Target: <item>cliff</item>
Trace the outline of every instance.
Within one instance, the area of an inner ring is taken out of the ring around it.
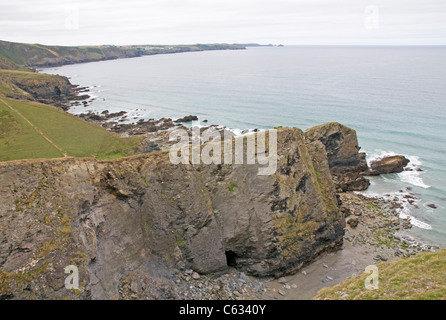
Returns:
[[[98,161],[91,159],[75,159],[9,162],[0,165],[0,297],[18,299],[66,298],[75,299],[118,298],[124,280],[136,274],[142,275],[161,298],[166,290],[176,290],[171,276],[172,270],[189,268],[202,274],[224,272],[229,265],[254,276],[280,275],[294,272],[321,252],[339,247],[342,243],[345,220],[339,208],[324,146],[306,140],[301,130],[287,128],[278,131],[278,162],[276,174],[269,176],[257,175],[259,165],[172,165],[166,152],[154,152],[146,155],[111,161]],[[64,267],[75,264],[79,268],[80,290],[66,290]]]
[[[308,129],[305,133],[307,140],[316,145],[323,145],[326,149],[329,168],[338,192],[353,191],[359,191],[366,190],[371,182],[363,176],[369,171],[365,153],[361,153],[357,137],[356,131],[341,124],[335,122],[331,122]]]
[[[41,74],[33,72],[16,70],[0,70],[0,94],[2,93],[7,97],[18,99],[31,100],[53,105],[67,109],[69,106],[69,102],[73,100],[82,100],[87,98],[90,96],[80,94],[83,89],[71,84],[67,77],[56,75]]]

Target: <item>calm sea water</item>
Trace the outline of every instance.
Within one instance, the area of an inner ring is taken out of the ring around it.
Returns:
[[[70,112],[77,113],[108,110],[112,112],[126,110],[132,120],[167,117],[176,118],[191,114],[198,115],[201,120],[207,119],[209,124],[223,125],[236,129],[265,129],[277,126],[292,126],[304,129],[327,122],[337,121],[357,130],[360,145],[368,155],[368,160],[387,154],[404,154],[411,160],[410,167],[423,169],[373,178],[368,194],[402,198],[410,192],[418,198],[414,205],[405,204],[401,216],[410,215],[414,226],[410,232],[414,237],[426,242],[446,246],[446,171],[444,158],[446,150],[446,47],[263,47],[237,51],[216,51],[163,55],[65,66],[42,70],[47,73],[60,74],[71,78],[72,83],[90,87],[94,100],[89,107],[73,107]],[[438,209],[428,207],[432,202]]]

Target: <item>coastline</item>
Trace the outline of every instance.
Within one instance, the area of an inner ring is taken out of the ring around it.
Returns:
[[[438,246],[428,245],[416,240],[406,233],[407,222],[403,219],[398,218],[399,213],[396,209],[401,204],[378,197],[371,198],[351,192],[341,194],[343,205],[353,213],[346,218],[347,224],[345,231],[343,248],[335,252],[324,254],[314,260],[311,264],[303,267],[296,275],[285,277],[286,283],[290,285],[291,290],[284,284],[279,281],[271,281],[271,287],[273,292],[272,299],[312,299],[321,288],[334,286],[352,277],[358,276],[365,272],[365,268],[370,265],[376,265],[382,261],[393,261],[400,258],[411,257],[421,252],[440,250]],[[353,218],[359,221],[357,225],[347,222]],[[285,295],[279,294],[280,289]],[[295,283],[296,289],[291,286]]]
[[[427,245],[417,241],[404,232],[404,220],[396,219],[398,215],[396,208],[399,204],[380,198],[371,198],[349,192],[341,194],[344,207],[354,213],[346,219],[356,217],[359,221],[357,226],[353,227],[347,223],[344,238],[344,243],[341,249],[331,252],[324,252],[302,267],[299,271],[294,274],[278,278],[271,277],[263,278],[249,276],[233,268],[224,275],[196,275],[190,270],[182,270],[175,275],[175,281],[178,286],[178,294],[185,298],[197,299],[252,300],[308,300],[314,298],[321,289],[334,286],[348,279],[362,274],[367,266],[377,264],[382,261],[391,261],[404,257],[411,257],[420,252],[435,251],[440,247]],[[131,293],[128,288],[122,291],[122,297],[128,299],[136,299],[140,298],[135,292]]]
[[[420,243],[404,233],[404,226],[410,227],[405,220],[399,219],[397,209],[402,205],[398,202],[381,198],[370,198],[357,194],[348,192],[340,194],[343,205],[351,215],[347,217],[347,224],[344,239],[344,247],[340,250],[329,253],[323,253],[301,269],[296,274],[277,279],[271,278],[256,278],[248,277],[234,269],[226,275],[220,275],[215,278],[211,275],[196,275],[190,270],[186,269],[177,274],[176,282],[185,295],[194,299],[266,299],[310,299],[315,296],[318,290],[324,287],[332,286],[356,274],[363,272],[366,266],[382,261],[390,261],[400,257],[406,257],[411,256],[421,251],[437,250],[437,247]],[[120,120],[125,119],[125,114],[117,113],[112,116],[105,114],[100,115],[92,114],[81,117],[88,121],[95,122],[123,136],[142,135],[146,137],[142,149],[138,151],[142,153],[168,149],[168,130],[175,127],[181,127],[183,122],[175,123],[175,120],[169,118],[155,119],[129,124],[120,124]],[[125,291],[131,289],[131,278],[128,289],[124,284],[121,294],[123,299],[141,298],[133,293]],[[119,127],[114,130],[109,120],[114,118],[118,119],[113,123]],[[80,93],[86,93],[85,89],[81,88]]]
[[[367,266],[376,264],[382,261],[391,261],[403,257],[410,257],[424,251],[435,251],[441,248],[434,245],[425,244],[416,240],[404,231],[411,228],[410,220],[400,218],[400,210],[403,206],[402,199],[392,199],[381,196],[368,196],[355,192],[348,191],[338,193],[342,202],[343,211],[347,213],[344,243],[341,249],[333,252],[325,252],[320,254],[294,274],[276,279],[272,277],[266,278],[256,278],[234,269],[223,275],[199,275],[190,270],[181,270],[174,276],[179,289],[175,294],[184,298],[201,299],[250,300],[254,299],[303,300],[312,299],[322,288],[331,287],[347,279],[362,274]],[[96,123],[123,137],[138,135],[146,136],[139,151],[143,153],[168,149],[172,143],[168,136],[169,130],[181,127],[187,129],[184,124],[199,118],[190,115],[180,119],[162,118],[128,123],[125,111],[114,113],[87,113],[75,115],[85,120]],[[120,294],[123,299],[140,299],[139,295],[129,289],[133,279],[128,279],[129,286],[124,286]],[[222,133],[228,128],[215,125],[208,125],[206,120],[201,130],[211,127],[219,128]]]

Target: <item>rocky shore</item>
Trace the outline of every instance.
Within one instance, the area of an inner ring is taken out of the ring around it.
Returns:
[[[277,175],[266,180],[241,167],[236,168],[212,166],[188,167],[173,167],[162,152],[117,161],[71,160],[48,163],[10,163],[3,168],[2,209],[1,219],[5,235],[0,243],[0,276],[4,280],[0,288],[0,298],[8,299],[47,298],[92,299],[100,298],[123,299],[312,299],[321,288],[334,285],[354,275],[363,273],[366,266],[403,257],[408,257],[422,251],[436,251],[438,247],[418,242],[409,235],[410,221],[399,218],[400,199],[370,198],[333,184],[330,171],[335,168],[338,179],[344,170],[347,174],[343,181],[348,183],[353,168],[358,166],[357,160],[330,167],[325,150],[333,150],[339,160],[348,156],[349,145],[357,146],[356,138],[344,139],[355,132],[334,122],[322,126],[322,133],[338,128],[339,135],[332,131],[328,137],[318,134],[319,139],[308,139],[309,132],[288,128],[279,130],[279,159]],[[79,265],[84,285],[80,291],[71,294],[63,288],[63,267],[73,263]],[[145,132],[145,153],[168,149],[168,131]],[[34,236],[25,228],[14,229],[15,239],[10,233],[18,220],[21,225],[33,225]],[[350,158],[363,160],[356,146]],[[251,185],[262,186],[262,190],[250,189]],[[72,202],[72,193],[77,193],[76,202]],[[305,209],[295,215],[297,207]],[[336,144],[330,137],[335,134]]]
[[[369,169],[365,154],[360,151],[355,131],[338,123],[329,123],[312,128],[304,132],[295,128],[280,128],[278,144],[279,158],[276,175],[265,179],[245,167],[202,166],[196,167],[172,166],[165,153],[156,151],[168,150],[175,141],[169,141],[170,129],[183,128],[193,134],[184,124],[197,120],[197,116],[189,115],[179,119],[164,118],[129,122],[125,111],[111,113],[106,110],[100,114],[88,112],[78,116],[123,136],[144,136],[135,158],[123,159],[108,163],[87,159],[48,164],[9,164],[15,168],[3,170],[2,207],[5,214],[0,215],[3,239],[0,243],[0,299],[49,298],[94,299],[100,298],[131,299],[311,299],[322,287],[331,286],[363,271],[369,265],[402,257],[408,257],[422,251],[436,251],[438,247],[418,242],[406,233],[412,227],[409,219],[399,219],[400,199],[369,198],[357,193],[367,189],[370,183],[366,176],[405,171],[408,160],[401,156],[378,160]],[[28,83],[27,92],[34,92],[34,98],[61,103],[76,88],[78,103],[87,92],[55,77],[56,82],[46,87],[37,82]],[[84,289],[71,295],[63,289],[63,267],[73,262],[78,264],[83,273]],[[10,226],[17,225],[11,217],[33,226],[36,234],[30,236],[27,229],[15,229],[13,238]],[[222,136],[227,136],[228,128],[210,125],[199,129],[216,128]],[[400,200],[416,205],[410,193]],[[76,194],[76,202],[72,201],[71,194]],[[59,90],[63,85],[70,89]]]
[[[81,158],[15,161],[0,163],[0,299],[223,299],[227,300],[258,299],[312,299],[321,288],[334,285],[352,276],[363,273],[367,266],[404,257],[409,257],[423,251],[437,251],[437,246],[420,242],[410,236],[411,220],[400,218],[400,209],[406,204],[416,206],[415,195],[409,192],[393,199],[366,197],[360,193],[370,187],[368,176],[413,170],[406,167],[410,160],[402,156],[385,157],[368,164],[358,142],[355,130],[337,123],[328,123],[303,131],[296,128],[278,128],[277,169],[272,176],[258,176],[259,165],[173,165],[165,151],[176,141],[169,141],[170,130],[183,127],[192,137],[192,130],[186,125],[199,119],[193,114],[177,119],[166,118],[142,120],[132,123],[126,111],[114,112],[104,110],[100,114],[89,112],[79,115],[83,119],[98,124],[123,137],[142,136],[142,142],[131,157],[108,160]],[[67,111],[71,105],[89,105],[88,89],[72,85],[66,77],[3,71],[2,77],[15,88],[7,97],[33,100],[58,106]],[[66,267],[75,265],[80,275],[80,286],[73,290],[65,287]],[[223,136],[233,137],[224,126],[208,125],[199,131],[213,127]],[[185,50],[201,50],[201,48],[181,48]]]
[[[391,261],[401,257],[410,257],[422,252],[439,250],[438,246],[423,244],[407,234],[406,230],[411,227],[407,220],[398,218],[398,210],[400,203],[380,198],[372,198],[351,192],[339,194],[344,211],[348,213],[343,247],[339,251],[322,254],[295,274],[278,278],[270,277],[251,277],[233,267],[224,274],[200,274],[181,265],[174,271],[171,279],[176,285],[171,285],[166,281],[155,282],[157,287],[161,286],[164,290],[153,290],[153,278],[149,279],[141,274],[133,274],[125,278],[120,288],[119,299],[176,299],[213,300],[217,299],[232,300],[311,299],[321,288],[334,286],[352,276],[359,275],[364,272],[366,266],[376,264],[382,261]]]
[[[271,277],[252,277],[235,268],[230,268],[226,274],[200,274],[181,265],[173,271],[171,282],[157,282],[156,286],[162,286],[162,290],[150,290],[153,286],[153,278],[148,279],[143,275],[130,275],[123,281],[119,291],[119,299],[222,299],[226,300],[279,299],[311,299],[322,288],[334,285],[352,276],[362,274],[366,266],[375,264],[381,261],[391,261],[401,257],[410,257],[422,251],[437,251],[439,247],[419,242],[406,232],[412,227],[409,219],[401,219],[399,211],[404,203],[413,201],[410,194],[401,199],[371,198],[358,193],[367,189],[370,183],[366,177],[408,170],[408,160],[401,155],[377,160],[368,168],[365,153],[360,153],[355,130],[333,123],[312,128],[306,131],[305,136],[312,143],[321,142],[327,151],[328,163],[337,191],[339,204],[345,217],[346,224],[343,247],[337,252],[323,253],[294,275],[277,278]],[[188,130],[182,123],[199,119],[192,115],[175,121],[169,118],[142,120],[136,123],[123,123],[126,119],[125,112],[113,114],[104,112],[100,115],[90,113],[79,115],[86,120],[95,122],[122,136],[142,135],[146,137],[139,151],[143,153],[168,149],[172,145],[168,137],[169,129],[181,127]],[[118,121],[109,121],[118,117],[123,117]],[[202,131],[210,127],[218,127],[214,126],[201,127]],[[226,128],[219,128],[223,134]]]
[[[88,94],[89,88],[71,84],[68,78],[57,75],[50,75],[27,72],[15,73],[17,72],[3,72],[0,78],[14,86],[16,89],[10,93],[6,94],[6,97],[17,99],[32,100],[47,104],[53,105],[61,108],[65,111],[68,111],[71,106],[79,104],[87,105],[90,98]]]

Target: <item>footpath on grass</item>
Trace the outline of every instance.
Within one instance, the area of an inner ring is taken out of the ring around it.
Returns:
[[[1,102],[14,112],[19,116],[27,123],[41,136],[47,141],[54,147],[61,152],[64,158],[66,158],[68,154],[57,145],[49,138],[38,128],[25,117],[24,115],[14,108],[12,106],[2,99],[0,99]]]

